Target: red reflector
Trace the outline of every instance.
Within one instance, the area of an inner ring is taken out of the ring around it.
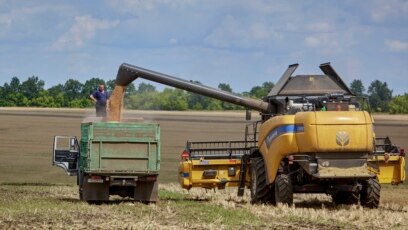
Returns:
[[[237,160],[233,159],[231,159],[230,158],[229,163],[234,164],[236,164]]]
[[[184,160],[189,158],[189,152],[188,152],[185,150],[184,150],[181,155],[181,159]]]
[[[400,156],[405,156],[405,152],[403,148],[400,148]]]
[[[156,181],[156,177],[154,176],[149,176],[145,178],[147,179],[145,180],[150,181]]]
[[[91,176],[91,179],[101,179],[101,176]]]

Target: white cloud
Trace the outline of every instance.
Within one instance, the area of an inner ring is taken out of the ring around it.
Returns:
[[[172,38],[168,41],[170,42],[168,43],[173,45],[178,43],[178,40],[176,38]]]
[[[318,34],[310,36],[305,37],[305,45],[309,47],[329,47],[332,49],[338,49],[340,45],[338,41],[335,37],[334,34],[324,33],[320,33],[322,34]]]
[[[160,7],[165,6],[175,7],[176,8],[184,6],[196,2],[195,0],[147,0],[149,1],[141,0],[106,0],[107,5],[120,12],[139,13],[145,13],[151,11],[153,11]],[[198,3],[201,4],[201,2]]]
[[[54,11],[59,8],[55,6],[31,6],[27,7],[14,8],[8,11],[0,11],[0,37],[7,37],[15,40],[15,34],[16,30],[21,36],[26,38],[31,37],[30,32],[34,32],[31,30],[33,22],[34,22],[43,15]],[[1,6],[8,3],[0,3],[0,7]],[[20,29],[24,27],[24,30]]]
[[[397,52],[401,52],[408,51],[408,42],[404,42],[397,40],[387,40],[386,39],[385,44],[391,51]]]
[[[372,5],[371,14],[371,18],[373,21],[380,22],[385,21],[391,18],[395,18],[406,17],[408,13],[408,2],[403,0],[389,0],[385,1],[377,0],[377,1],[369,5]]]
[[[258,22],[247,23],[241,20],[241,21],[230,15],[227,15],[222,21],[219,26],[214,29],[204,40],[207,43],[216,47],[225,48],[229,48],[235,46],[241,48],[259,47],[261,44],[268,46],[268,43],[275,39],[282,39],[283,35],[264,23]]]
[[[117,26],[119,22],[118,20],[110,21],[106,20],[102,20],[96,19],[90,16],[75,16],[75,22],[69,30],[69,31],[62,35],[52,44],[51,48],[55,50],[60,50],[76,48],[82,47],[89,40],[93,38],[98,30],[104,30],[112,28]]]
[[[335,29],[334,25],[329,24],[331,23],[325,22],[316,22],[308,24],[306,26],[307,31],[308,30],[318,32],[324,32],[331,31]]]
[[[354,36],[355,33],[353,27],[348,30],[342,31],[338,31],[319,33],[315,33],[304,38],[304,43],[306,47],[318,48],[322,53],[327,54],[338,54],[350,50],[350,47],[353,47],[356,43]]]
[[[18,20],[23,21],[21,20],[25,20],[28,17],[32,16],[32,15],[40,13],[45,11],[47,10],[41,7],[24,7],[26,8],[14,9],[5,13],[1,13],[0,16],[0,25],[2,24],[8,27],[12,25],[12,23]]]

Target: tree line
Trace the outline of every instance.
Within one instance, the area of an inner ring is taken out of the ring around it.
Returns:
[[[95,91],[100,83],[105,84],[108,92],[112,92],[115,86],[115,80],[110,80],[106,82],[102,79],[95,77],[87,80],[83,83],[75,79],[69,79],[63,84],[58,84],[47,89],[44,88],[45,82],[36,76],[33,76],[22,82],[16,77],[11,78],[10,82],[6,82],[3,86],[0,86],[0,107],[12,106],[29,107],[51,107],[58,108],[62,107],[79,108],[93,107],[93,103],[89,99],[89,95]],[[240,110],[245,108],[240,106],[192,93],[183,90],[171,88],[166,88],[161,91],[157,90],[153,85],[141,82],[137,87],[132,82],[126,89],[125,98],[125,108],[130,109],[157,110]],[[358,96],[363,96],[368,97],[372,111],[378,112],[401,113],[408,113],[408,94],[393,96],[393,91],[388,87],[387,83],[377,80],[373,81],[366,90],[361,80],[355,78],[350,85],[350,89]],[[240,93],[234,92],[229,84],[221,83],[218,86],[219,89],[242,96],[260,99],[268,94],[274,85],[274,83],[268,81],[259,86],[253,86],[249,91]],[[193,83],[201,84],[198,80]]]
[[[361,80],[355,79],[350,83],[350,88],[356,96],[360,96],[367,97],[372,111],[377,112],[388,112],[392,114],[408,114],[408,93],[404,93],[403,95],[392,96],[393,92],[388,86],[387,83],[378,80],[374,80],[369,86],[367,92]]]
[[[77,108],[83,108],[92,107],[93,104],[89,97],[94,91],[98,89],[99,84],[105,84],[107,91],[111,93],[116,85],[114,80],[105,81],[96,77],[87,80],[83,83],[75,79],[69,79],[63,84],[58,84],[47,89],[44,88],[45,82],[36,76],[33,76],[22,82],[17,77],[13,77],[10,81],[5,83],[0,88],[0,107],[45,107],[58,108],[62,107]],[[124,99],[126,108],[131,109],[156,110],[233,110],[244,109],[243,107],[185,91],[180,89],[166,88],[161,91],[157,90],[153,85],[141,82],[137,87],[132,83],[127,86]],[[239,95],[256,98],[261,98],[268,93],[274,85],[272,82],[265,82],[260,86],[254,86],[248,92],[238,93],[234,93],[230,85],[225,83],[218,84],[219,89]],[[198,80],[193,83],[201,84]]]

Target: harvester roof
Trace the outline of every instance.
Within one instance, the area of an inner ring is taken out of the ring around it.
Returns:
[[[298,64],[290,65],[278,82],[268,95],[268,97],[281,96],[321,96],[329,94],[333,94],[354,95],[351,91],[339,76],[330,65],[330,63],[325,63],[320,65],[321,70],[326,74],[324,75],[300,75],[292,76],[293,73],[298,66]]]

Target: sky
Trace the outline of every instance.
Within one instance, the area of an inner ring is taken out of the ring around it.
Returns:
[[[373,80],[386,81],[395,96],[408,91],[408,0],[339,1],[319,0],[301,1],[223,0],[152,0],[148,1],[138,0],[83,1],[79,0],[60,1],[48,0],[26,1],[0,0],[0,86],[16,75],[22,82],[31,76],[36,76],[45,81],[45,89],[73,78],[83,82],[95,76],[107,80],[115,79],[120,64],[124,62],[190,80],[199,81],[208,86],[217,87],[219,83],[228,83],[235,92],[249,91],[253,87],[267,81],[276,82],[289,65],[295,63],[301,64],[294,74],[323,74],[318,66],[322,63],[330,62],[334,68],[347,84],[356,79],[361,79],[366,89]]]

